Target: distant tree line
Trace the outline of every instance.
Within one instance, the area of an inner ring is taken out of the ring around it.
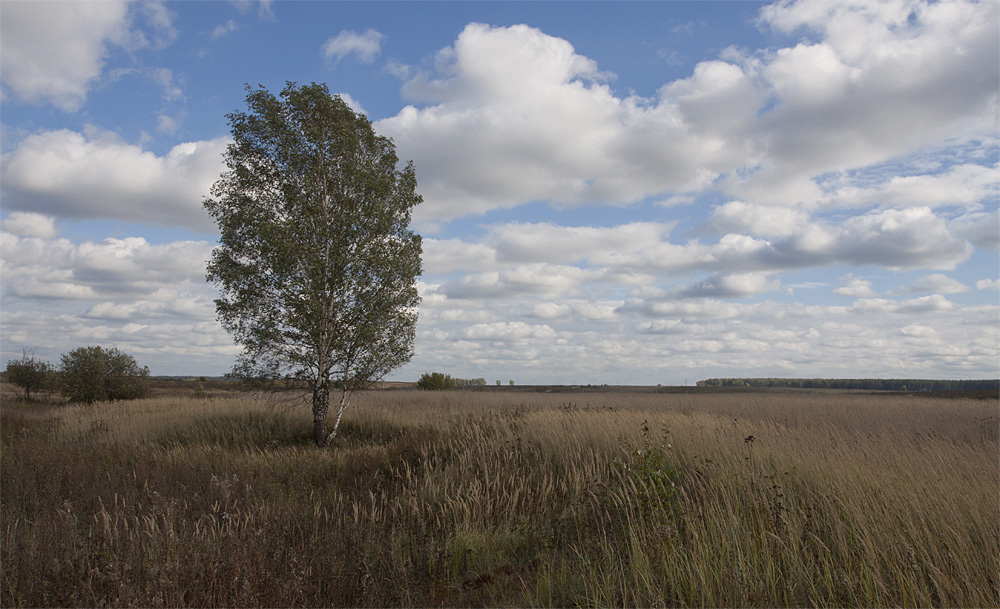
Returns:
[[[882,390],[889,391],[980,391],[1000,389],[1000,379],[970,380],[889,379],[836,379],[752,378],[713,378],[696,382],[698,387],[743,387],[766,388],[806,388],[829,389]]]

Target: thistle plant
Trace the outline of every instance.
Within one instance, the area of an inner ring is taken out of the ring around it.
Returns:
[[[648,421],[644,420],[642,424],[642,438],[640,446],[634,446],[626,440],[621,440],[626,453],[625,458],[615,458],[614,465],[635,487],[637,504],[648,514],[658,507],[662,508],[676,493],[675,479],[676,471],[669,463],[668,455],[672,447],[668,440],[669,430],[664,422],[661,431],[662,438],[659,444],[654,444]]]

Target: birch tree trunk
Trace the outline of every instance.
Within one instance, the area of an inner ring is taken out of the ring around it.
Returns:
[[[326,425],[330,399],[328,383],[322,381],[314,385],[313,396],[314,434],[314,440],[318,446],[322,447],[328,442]]]
[[[341,419],[344,412],[349,405],[353,392],[345,388],[342,392],[337,414],[332,430],[326,438],[326,443],[332,442],[335,437],[336,437]]]

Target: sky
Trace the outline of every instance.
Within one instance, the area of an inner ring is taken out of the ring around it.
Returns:
[[[413,360],[386,378],[415,381],[424,371],[519,384],[687,384],[714,377],[995,378],[1000,374],[1000,3],[941,0],[725,2],[60,2],[3,0],[0,13],[0,357],[5,362],[28,350],[47,362],[85,344],[121,348],[156,375],[222,375],[241,351],[215,320],[217,288],[205,281],[205,265],[219,234],[201,204],[221,172],[230,130],[226,113],[245,110],[246,84],[279,92],[288,81],[325,83],[394,142],[401,161],[414,161],[422,201],[410,226],[423,236],[422,298]]]

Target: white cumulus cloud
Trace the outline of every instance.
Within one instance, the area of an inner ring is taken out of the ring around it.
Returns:
[[[38,237],[42,239],[49,239],[57,235],[54,218],[42,214],[27,212],[11,212],[0,224],[0,228],[5,232],[25,237]]]
[[[518,321],[512,322],[500,322],[488,324],[476,324],[465,329],[463,337],[469,339],[498,341],[505,342],[514,342],[532,339],[553,339],[556,335],[555,331],[547,325],[534,325]]]
[[[0,28],[0,62],[3,83],[22,99],[30,102],[49,101],[61,109],[71,111],[78,109],[85,100],[91,82],[99,77],[104,64],[108,42],[123,42],[126,36],[128,3],[123,1],[77,2],[60,4],[57,11],[45,3],[21,2],[5,3]]]
[[[872,288],[872,282],[867,280],[854,277],[848,280],[846,284],[834,290],[835,294],[855,298],[867,298],[875,296],[875,292]]]
[[[338,61],[348,55],[355,54],[363,63],[372,63],[381,51],[381,45],[386,36],[373,29],[369,29],[362,33],[351,30],[342,30],[337,36],[329,38],[322,46],[322,52],[325,57]]]
[[[3,85],[17,97],[30,103],[48,102],[65,111],[77,111],[86,100],[89,90],[100,77],[112,45],[131,50],[147,47],[161,48],[171,43],[176,36],[171,12],[160,2],[141,2],[131,9],[127,0],[107,0],[98,2],[65,2],[54,5],[44,2],[4,2],[3,18],[0,22],[0,69]]]
[[[38,133],[24,138],[13,151],[3,155],[0,176],[3,186],[4,206],[9,209],[38,212],[69,218],[112,218],[154,224],[182,226],[205,232],[213,231],[212,219],[202,210],[202,202],[224,168],[222,155],[228,142],[226,138],[177,144],[165,155],[159,156],[138,146],[123,142],[112,134],[95,130],[84,133],[64,129]]]
[[[403,92],[417,103],[376,124],[421,168],[421,188],[425,201],[416,218],[427,223],[543,200],[560,207],[592,203],[622,205],[650,197],[672,200],[705,188],[720,188],[748,205],[779,205],[786,209],[777,223],[754,222],[756,230],[785,231],[803,219],[791,206],[874,205],[886,208],[976,205],[996,191],[995,168],[967,164],[937,175],[895,177],[879,187],[847,183],[836,193],[825,192],[815,181],[823,175],[884,162],[962,137],[987,137],[996,130],[999,76],[995,68],[1000,12],[996,3],[909,3],[904,10],[891,3],[871,9],[866,3],[780,2],[762,12],[762,22],[785,32],[804,28],[815,36],[789,48],[722,52],[719,58],[698,63],[690,77],[664,84],[655,98],[617,97],[606,83],[613,78],[563,40],[527,26],[495,27],[471,23],[437,58],[434,71],[407,72]],[[715,221],[722,227],[738,209],[722,207]]]
[[[666,103],[650,105],[647,100],[617,98],[604,82],[608,78],[591,59],[575,53],[569,42],[524,25],[501,29],[470,23],[452,46],[439,54],[436,76],[421,72],[404,86],[403,93],[433,105],[405,108],[396,116],[378,121],[377,130],[394,138],[404,157],[414,159],[422,174],[421,189],[426,203],[416,213],[422,218],[450,218],[516,206],[539,198],[564,206],[593,202],[621,204],[673,189],[687,191],[702,187],[715,175],[712,167],[730,167],[740,154],[716,138],[689,133],[675,108]]]
[[[743,298],[752,296],[780,288],[780,281],[769,278],[766,274],[758,273],[734,273],[716,275],[693,285],[679,292],[678,296],[684,298]]]
[[[715,233],[749,233],[764,237],[787,236],[803,228],[808,219],[808,213],[791,208],[762,206],[739,201],[732,201],[713,209],[706,224],[708,230]]]
[[[953,294],[967,292],[971,291],[969,287],[952,278],[940,273],[935,273],[922,278],[918,281],[909,287],[906,291],[913,293],[928,292],[932,292],[940,294]]]

